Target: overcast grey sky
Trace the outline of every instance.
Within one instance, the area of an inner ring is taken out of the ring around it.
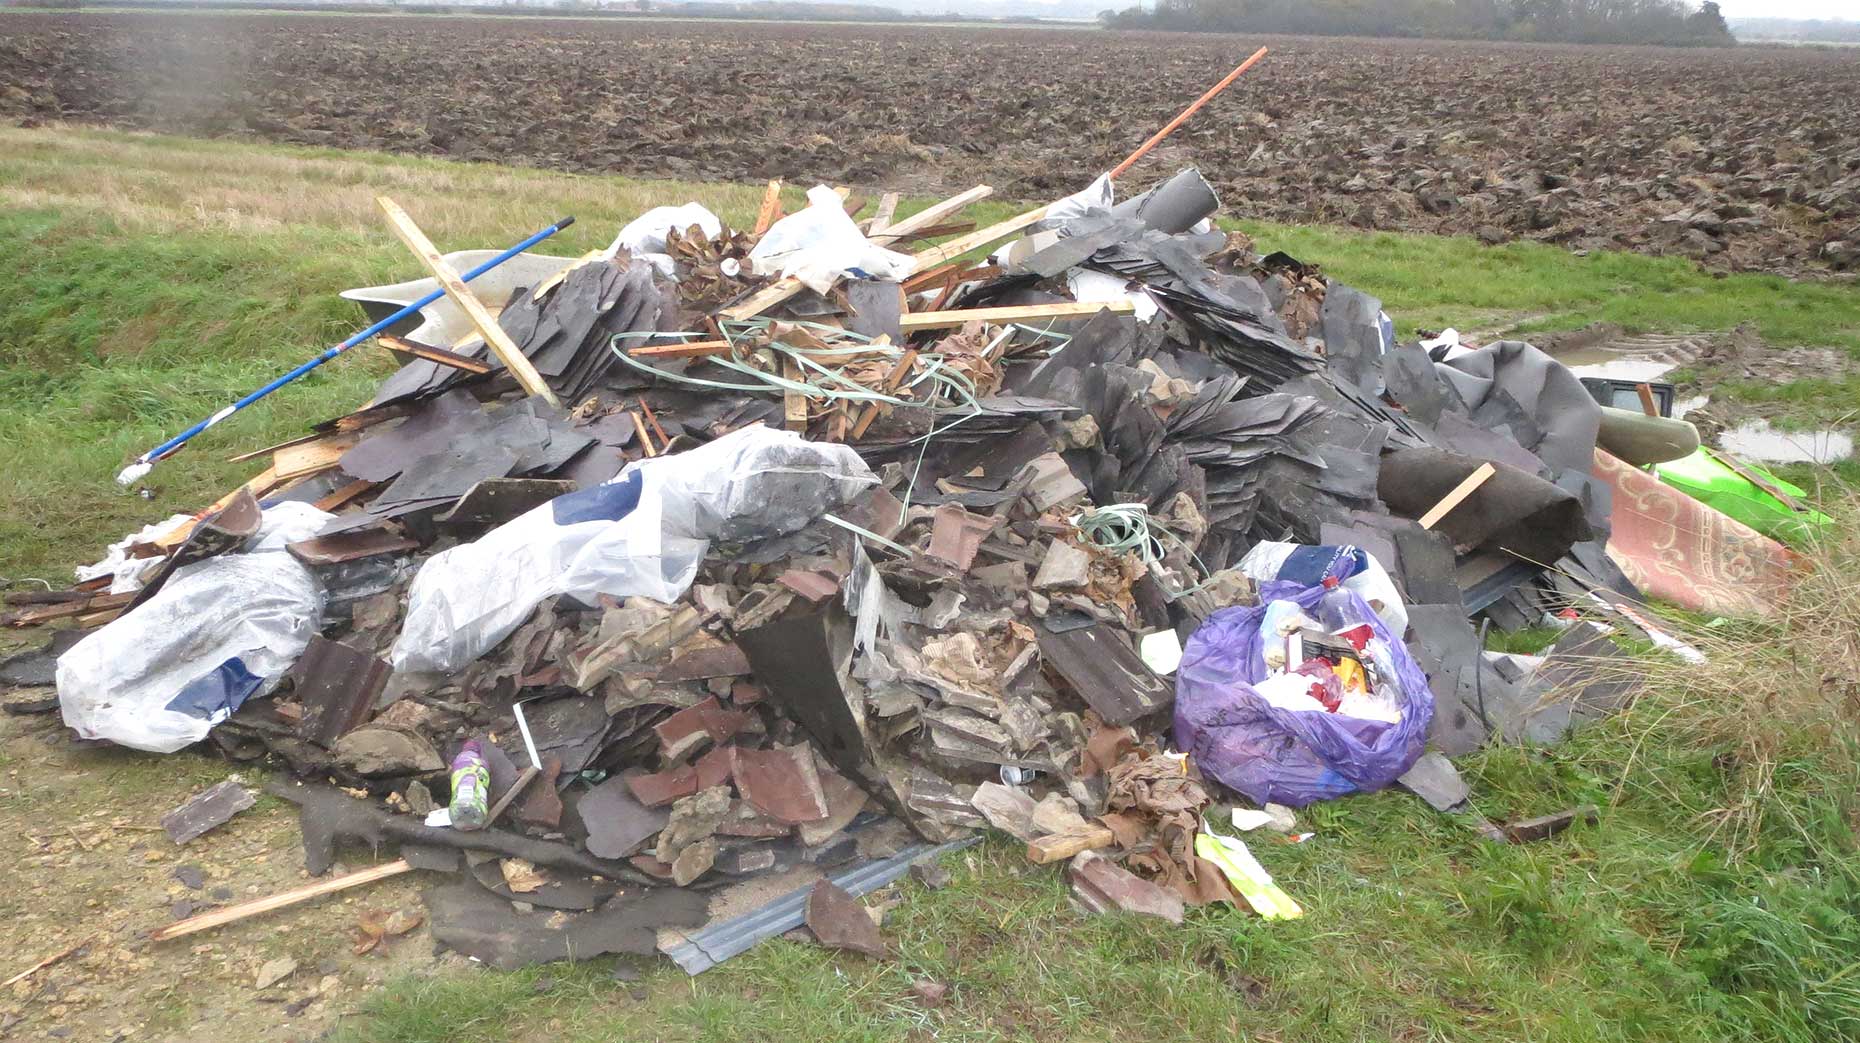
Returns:
[[[1726,17],[1774,17],[1778,18],[1860,20],[1860,0],[1718,0]]]

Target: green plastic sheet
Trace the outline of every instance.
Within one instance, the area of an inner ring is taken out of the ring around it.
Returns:
[[[1798,545],[1816,539],[1832,519],[1817,511],[1798,512],[1739,474],[1720,460],[1708,448],[1701,448],[1689,457],[1654,466],[1654,471],[1660,481],[1781,542]],[[1743,467],[1797,500],[1805,499],[1807,495],[1802,489],[1778,478],[1762,469],[1740,461]]]

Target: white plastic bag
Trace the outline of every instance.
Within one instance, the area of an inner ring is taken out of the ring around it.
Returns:
[[[665,252],[669,233],[674,230],[683,233],[696,224],[707,237],[716,238],[722,234],[721,220],[707,208],[695,201],[677,207],[665,206],[654,207],[626,224],[603,254],[610,259],[624,248],[634,259],[650,262],[663,277],[670,278],[675,276],[674,260]]]
[[[1408,623],[1406,608],[1398,590],[1383,566],[1370,554],[1363,552],[1368,565],[1364,570],[1341,581],[1340,586],[1352,591],[1376,609],[1377,614],[1397,636],[1405,633]],[[1278,579],[1279,572],[1291,555],[1303,545],[1285,542],[1263,541],[1254,546],[1236,566],[1245,574],[1259,583]]]
[[[677,600],[689,586],[713,539],[740,542],[797,531],[877,480],[868,467],[847,446],[806,441],[794,433],[757,426],[740,430],[697,449],[633,463],[608,483],[555,498],[470,543],[436,554],[423,565],[410,588],[407,618],[389,659],[398,671],[453,671],[483,655],[515,630],[548,597],[566,595],[591,605],[599,595],[648,597],[667,603]]]
[[[844,209],[843,202],[835,191],[823,185],[808,191],[809,206],[772,224],[749,254],[757,273],[795,277],[817,293],[825,293],[842,277],[861,274],[872,279],[901,281],[910,275],[912,257],[871,244]]]
[[[176,570],[151,599],[86,637],[57,660],[56,681],[63,720],[81,736],[157,753],[173,752],[198,741],[247,699],[269,692],[298,658],[317,629],[323,601],[322,587],[309,570],[283,549],[286,543],[313,535],[333,517],[304,503],[286,503],[264,510],[259,531],[243,551],[221,555]]]

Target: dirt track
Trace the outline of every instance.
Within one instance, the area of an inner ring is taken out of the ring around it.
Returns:
[[[1799,271],[1812,266],[1860,267],[1860,78],[1853,54],[1837,49],[1744,48],[1724,51],[1118,34],[1077,31],[535,19],[8,14],[0,17],[0,119],[84,121],[187,133],[446,155],[580,171],[744,180],[778,176],[940,192],[987,180],[1005,197],[1038,200],[1078,187],[1110,165],[1261,41],[1275,52],[1137,174],[1197,161],[1238,213],[1266,219],[1549,241],[1693,256],[1719,267]]]

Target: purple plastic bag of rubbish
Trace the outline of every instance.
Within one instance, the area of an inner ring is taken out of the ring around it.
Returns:
[[[1274,802],[1296,807],[1349,794],[1382,789],[1408,770],[1422,754],[1435,704],[1425,675],[1397,635],[1392,635],[1371,607],[1352,591],[1269,582],[1262,585],[1260,606],[1230,608],[1212,614],[1187,642],[1177,674],[1174,738],[1178,748],[1190,754],[1203,773],[1259,803]],[[1391,672],[1400,685],[1401,720],[1393,724],[1325,712],[1283,710],[1269,704],[1252,686],[1267,676],[1258,629],[1268,601],[1291,600],[1332,632],[1368,623],[1374,636],[1368,653],[1377,657],[1385,682]]]

